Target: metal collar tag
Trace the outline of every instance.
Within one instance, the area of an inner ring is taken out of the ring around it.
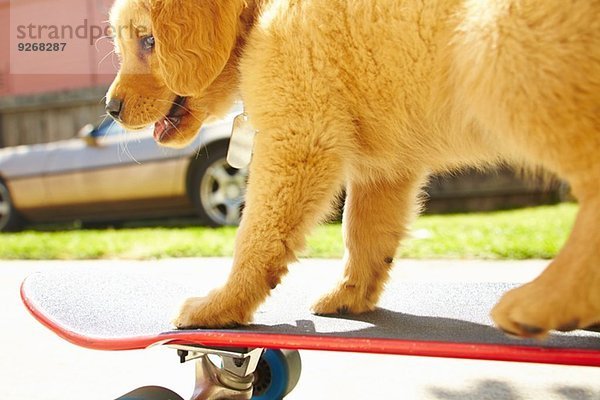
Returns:
[[[227,155],[227,161],[232,168],[241,169],[247,167],[252,159],[254,138],[256,133],[255,129],[251,125],[247,115],[245,112],[236,116],[233,121],[233,125]]]

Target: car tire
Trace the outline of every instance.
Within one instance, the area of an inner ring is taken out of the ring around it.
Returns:
[[[209,146],[205,152],[192,162],[190,169],[190,196],[197,213],[203,222],[209,226],[215,227],[220,226],[238,226],[243,211],[246,182],[248,174],[247,169],[234,169],[227,162],[228,141],[222,141]]]
[[[23,224],[22,218],[14,207],[8,187],[1,179],[0,182],[0,232],[16,231],[22,228]]]

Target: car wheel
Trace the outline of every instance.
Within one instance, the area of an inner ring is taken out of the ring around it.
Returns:
[[[247,168],[237,170],[228,164],[226,158],[228,146],[228,142],[223,142],[208,148],[206,157],[199,156],[200,158],[194,161],[191,167],[190,191],[192,200],[198,214],[204,222],[211,226],[235,226],[239,224],[244,204],[244,197],[248,172]]]
[[[8,188],[4,182],[0,181],[0,231],[4,232],[9,231],[14,231],[20,229],[22,226],[22,221],[18,213],[14,207],[11,198]]]

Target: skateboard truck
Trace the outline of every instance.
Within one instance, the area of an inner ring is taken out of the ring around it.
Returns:
[[[195,361],[196,379],[194,391],[190,400],[247,400],[251,399],[272,400],[280,400],[293,390],[299,379],[301,371],[301,362],[299,352],[295,350],[285,350],[257,348],[244,348],[205,347],[193,344],[174,344],[162,341],[156,344],[176,349],[181,363]],[[184,400],[180,395],[166,388],[158,386],[145,386],[134,390],[114,400]],[[215,362],[215,358],[219,358],[221,362]]]
[[[241,348],[237,349],[211,349],[190,345],[169,345],[169,347],[176,348],[181,363],[195,360],[196,376],[195,388],[191,400],[214,400],[221,399],[244,400],[251,399],[256,370],[264,350],[260,348],[250,349]],[[210,355],[221,357],[221,366],[217,366],[211,359]]]

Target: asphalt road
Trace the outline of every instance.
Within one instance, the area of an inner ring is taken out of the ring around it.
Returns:
[[[3,306],[0,333],[3,349],[0,359],[0,400],[44,400],[93,399],[110,400],[136,387],[146,385],[164,385],[189,398],[193,388],[193,365],[180,365],[173,350],[158,348],[137,351],[105,352],[79,348],[64,341],[36,322],[21,305],[18,289],[23,278],[33,272],[59,268],[80,269],[93,265],[109,268],[167,271],[185,278],[200,268],[207,270],[205,276],[217,285],[225,279],[230,263],[229,259],[178,259],[154,261],[84,261],[0,262],[0,299]],[[358,399],[519,400],[533,399],[554,400],[600,400],[600,368],[412,357],[303,351],[303,374],[297,387],[287,399]],[[545,265],[545,261],[505,262],[462,261],[423,261],[401,260],[395,267],[392,278],[413,281],[500,281],[515,282],[526,281],[537,275]],[[302,281],[302,268],[317,268],[324,281],[333,284],[341,274],[340,262],[333,260],[304,260],[293,266],[283,284],[312,284]]]

